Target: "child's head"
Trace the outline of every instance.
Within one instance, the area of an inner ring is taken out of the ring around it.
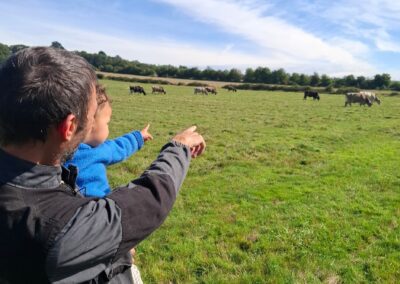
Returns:
[[[97,105],[98,104],[94,123],[90,133],[86,138],[84,142],[94,147],[95,147],[103,143],[108,137],[109,133],[109,129],[108,124],[110,121],[112,113],[111,102],[107,95],[103,86],[96,84],[97,101]]]

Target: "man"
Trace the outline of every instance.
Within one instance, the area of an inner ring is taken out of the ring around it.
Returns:
[[[72,154],[92,125],[97,105],[95,91],[96,77],[94,72],[85,60],[67,51],[50,48],[36,47],[22,50],[9,58],[0,70],[0,283],[131,283],[132,279],[130,272],[131,259],[128,251],[161,225],[171,209],[189,166],[190,158],[201,155],[205,148],[204,139],[192,127],[177,135],[163,147],[159,156],[139,178],[115,190],[105,199],[84,198],[78,194],[75,185],[75,168],[63,169],[59,165]]]

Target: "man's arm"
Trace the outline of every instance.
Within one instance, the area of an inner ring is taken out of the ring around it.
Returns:
[[[126,254],[129,250],[159,227],[165,219],[171,209],[189,166],[191,156],[195,156],[201,154],[205,147],[204,139],[191,128],[187,134],[183,132],[174,137],[173,141],[165,145],[158,157],[144,173],[141,177],[133,181],[126,186],[117,189],[105,199],[94,200],[79,208],[73,217],[62,230],[56,238],[55,243],[49,251],[47,261],[47,269],[49,277],[52,281],[63,279],[74,282],[80,282],[94,277],[104,270],[107,264]]]
[[[175,201],[180,187],[187,173],[191,157],[189,147],[177,142],[171,142],[166,144],[158,157],[142,175],[141,177],[133,181],[126,186],[118,188],[111,193],[108,198],[113,200],[120,209],[122,213],[121,220],[123,231],[122,240],[117,254],[121,255],[125,253],[149,235],[162,224],[170,211]]]

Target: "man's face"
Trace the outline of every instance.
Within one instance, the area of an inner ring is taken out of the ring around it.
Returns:
[[[79,145],[85,138],[90,132],[93,127],[95,115],[97,109],[96,90],[96,89],[93,84],[92,92],[88,103],[87,120],[87,122],[84,128],[80,132],[76,133],[75,134],[71,141],[69,142],[69,146],[66,150],[62,156],[61,161],[64,162],[72,158]]]

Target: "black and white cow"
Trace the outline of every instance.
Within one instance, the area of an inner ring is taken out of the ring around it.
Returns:
[[[139,86],[131,86],[129,87],[130,89],[130,94],[135,93],[143,93],[141,94],[146,95],[146,92],[145,92],[143,87]]]

